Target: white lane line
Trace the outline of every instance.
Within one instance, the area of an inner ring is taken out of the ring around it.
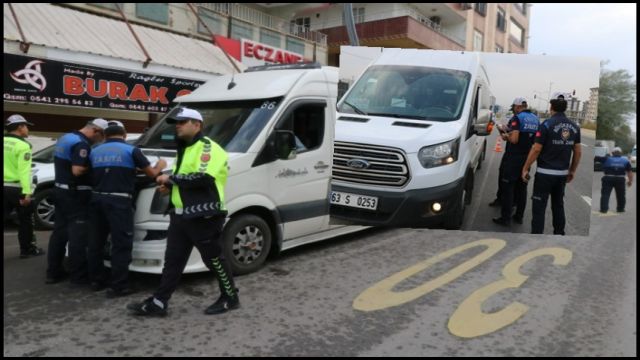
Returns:
[[[587,147],[589,146],[583,143],[580,144],[583,145],[581,146]]]
[[[589,205],[590,207],[591,205],[591,203],[592,199],[590,197],[586,196],[581,196],[583,200],[585,200]]]

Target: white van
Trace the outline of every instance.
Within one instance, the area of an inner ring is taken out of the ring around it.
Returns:
[[[409,49],[384,49],[383,54],[369,66],[341,100],[338,107],[331,201],[331,216],[363,225],[423,227],[444,223],[446,228],[457,229],[461,227],[465,207],[470,201],[474,183],[474,174],[480,167],[486,152],[486,137],[492,130],[492,95],[488,76],[479,53]]]
[[[333,226],[329,224],[329,205],[327,201],[330,185],[338,75],[338,69],[314,64],[303,65],[269,66],[250,69],[240,74],[222,76],[205,84],[192,93],[174,100],[180,105],[198,110],[204,117],[203,133],[224,147],[229,154],[229,174],[225,195],[226,206],[229,212],[223,235],[226,255],[236,275],[256,271],[264,262],[269,253],[363,229],[359,226]],[[138,193],[136,203],[134,245],[130,271],[162,273],[169,217],[164,215],[170,198],[155,191],[155,185],[147,182]],[[169,161],[169,170],[175,157],[175,126],[163,119],[143,135],[136,144],[151,161],[161,157]],[[185,273],[208,271],[195,248],[185,268]]]

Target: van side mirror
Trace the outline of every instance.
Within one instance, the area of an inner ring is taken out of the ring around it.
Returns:
[[[284,130],[275,130],[275,151],[277,159],[287,160],[291,160],[296,158],[296,148],[295,139],[294,135],[292,131]]]
[[[478,111],[478,116],[476,122],[473,126],[474,133],[480,136],[488,136],[492,132],[494,124],[493,120],[491,118],[491,111],[486,109],[482,109]]]

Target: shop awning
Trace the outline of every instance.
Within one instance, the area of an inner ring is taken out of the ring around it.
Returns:
[[[142,63],[146,62],[146,57],[124,21],[109,18],[46,3],[12,3],[13,7],[27,42],[36,45],[135,61]],[[214,74],[227,74],[235,71],[230,61],[219,48],[210,42],[138,25],[131,24],[152,59],[151,63]],[[22,39],[8,5],[4,2],[4,40],[18,42]],[[246,68],[241,63],[236,62],[241,69]]]

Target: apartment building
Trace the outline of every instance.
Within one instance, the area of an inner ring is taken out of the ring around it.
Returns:
[[[530,15],[530,4],[524,3],[352,3],[353,13],[360,45],[374,47],[392,47],[514,53],[527,53]],[[328,57],[328,65],[339,66],[340,45],[350,45],[343,18],[343,4],[331,3],[308,3],[306,4],[271,4],[263,9],[270,14],[289,19],[294,23],[327,35]]]

